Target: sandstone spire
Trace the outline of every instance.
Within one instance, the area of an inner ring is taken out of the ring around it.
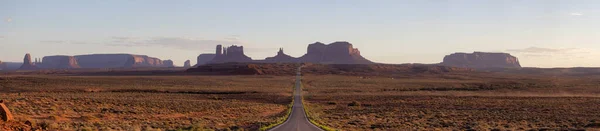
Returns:
[[[191,66],[191,61],[190,60],[186,60],[184,63],[184,68],[190,68]]]
[[[32,63],[31,58],[31,56],[28,52],[24,57],[23,61],[23,65],[18,69],[21,70],[34,70],[38,68]]]

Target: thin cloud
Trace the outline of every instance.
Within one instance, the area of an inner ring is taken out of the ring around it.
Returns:
[[[161,37],[147,38],[133,37],[115,36],[108,39],[104,41],[98,42],[84,42],[80,41],[58,40],[52,40],[40,41],[41,43],[54,44],[99,44],[107,46],[139,47],[158,46],[162,47],[178,49],[186,50],[201,51],[213,51],[216,45],[221,45],[225,46],[236,45],[243,46],[247,44],[239,40],[238,35],[233,35],[226,38],[218,39],[200,39],[196,38],[176,37]],[[250,47],[250,48],[246,47],[248,51],[253,52],[257,51],[276,50],[272,48]]]
[[[576,48],[553,48],[533,47],[528,47],[530,48],[518,49],[510,49],[506,50],[507,52],[519,54],[523,56],[532,57],[552,57],[556,56],[565,57],[582,55],[590,53],[590,51],[584,49]]]
[[[585,14],[579,13],[570,13],[571,16],[583,16]]]
[[[39,41],[42,43],[57,44],[67,43],[65,42],[67,41],[55,40],[47,40],[43,41]]]
[[[240,37],[242,36],[238,35],[231,35],[223,39],[227,40],[236,41],[240,40]]]
[[[560,49],[551,48],[533,47],[528,47],[530,48],[520,49],[512,49],[506,50],[510,52],[521,53],[558,53],[567,52],[572,50],[576,50],[576,48],[566,48]]]
[[[180,49],[189,50],[200,50],[213,49],[215,45],[243,45],[244,43],[235,39],[225,39],[219,40],[199,39],[194,38],[174,37],[158,37],[146,39],[137,38],[133,37],[113,37],[111,42],[105,45],[112,46],[125,46],[129,47],[142,46],[160,46]]]
[[[94,44],[92,43],[77,41],[72,41],[56,40],[47,40],[43,41],[40,41],[40,43],[53,44]]]

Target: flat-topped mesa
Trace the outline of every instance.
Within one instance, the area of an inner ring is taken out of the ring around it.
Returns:
[[[31,60],[31,56],[28,52],[24,57],[23,63],[19,69],[20,70],[33,70],[38,69],[37,66],[35,66]]]
[[[132,55],[133,57],[133,59],[128,59],[128,64],[124,67],[166,67],[169,65],[164,65],[163,61],[157,58],[151,57],[144,55]],[[133,60],[133,63],[131,63],[131,60]]]
[[[197,58],[197,64],[193,66],[195,67],[199,67],[198,66],[206,64],[212,60],[214,59],[217,54],[200,54]],[[218,54],[221,51],[217,51]],[[220,55],[222,55],[221,53]]]
[[[339,41],[340,42],[335,42],[328,45],[318,42],[309,45],[307,50],[307,54],[306,54],[298,59],[303,62],[321,63],[326,64],[372,64],[374,63],[361,56],[360,51],[352,46],[349,42]]]
[[[233,45],[229,47],[223,48],[222,49],[219,47],[223,47],[221,45],[217,45],[216,52],[215,51],[216,55],[210,62],[207,63],[218,63],[237,62],[252,62],[252,59],[244,54],[243,46],[239,46]]]
[[[56,56],[46,56],[42,58],[42,61],[40,65],[39,64],[40,68],[63,69],[66,69],[81,68],[78,63],[75,57],[73,56],[68,56],[58,55]]]
[[[265,58],[265,62],[274,63],[297,63],[298,61],[298,59],[290,56],[286,54],[283,52],[283,48],[280,48],[276,56],[272,57],[269,57]]]
[[[447,66],[459,67],[476,68],[520,68],[521,66],[517,58],[507,53],[498,53],[478,52],[472,53],[456,53],[449,55],[445,56],[443,62],[440,64]]]
[[[173,67],[172,62],[166,64],[161,60],[157,58],[151,57],[144,55],[120,54],[92,54],[88,55],[82,55],[74,56],[77,60],[78,64],[83,68],[124,68],[145,67]]]

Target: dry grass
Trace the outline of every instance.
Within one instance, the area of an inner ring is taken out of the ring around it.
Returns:
[[[5,76],[0,78],[0,96],[10,108],[18,122],[33,121],[33,128],[55,130],[138,130],[161,129],[165,130],[192,129],[235,130],[239,129],[256,130],[275,121],[285,115],[286,106],[291,102],[291,87],[294,83],[294,78],[290,76],[174,76],[32,76]]]
[[[314,75],[304,76],[305,94],[305,100],[309,107],[308,111],[319,121],[329,127],[344,130],[468,130],[517,130],[540,129],[600,129],[600,87],[600,77],[571,77],[521,76],[506,74],[474,74],[449,74],[400,76],[348,76]]]

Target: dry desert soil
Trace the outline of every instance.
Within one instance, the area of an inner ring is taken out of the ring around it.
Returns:
[[[600,73],[574,71],[537,69],[532,70],[490,71],[476,71],[468,69],[421,65],[305,65],[302,72],[303,101],[309,117],[316,125],[334,130],[518,130],[600,130]],[[0,97],[13,113],[15,120],[10,122],[0,122],[0,130],[204,130],[259,130],[285,120],[292,99],[291,95],[294,84],[294,68],[298,65],[259,64],[229,65],[224,68],[214,65],[195,70],[201,72],[165,71],[154,72],[116,71],[93,73],[36,72],[20,73],[7,73],[0,76]],[[235,75],[238,71],[245,75]]]

